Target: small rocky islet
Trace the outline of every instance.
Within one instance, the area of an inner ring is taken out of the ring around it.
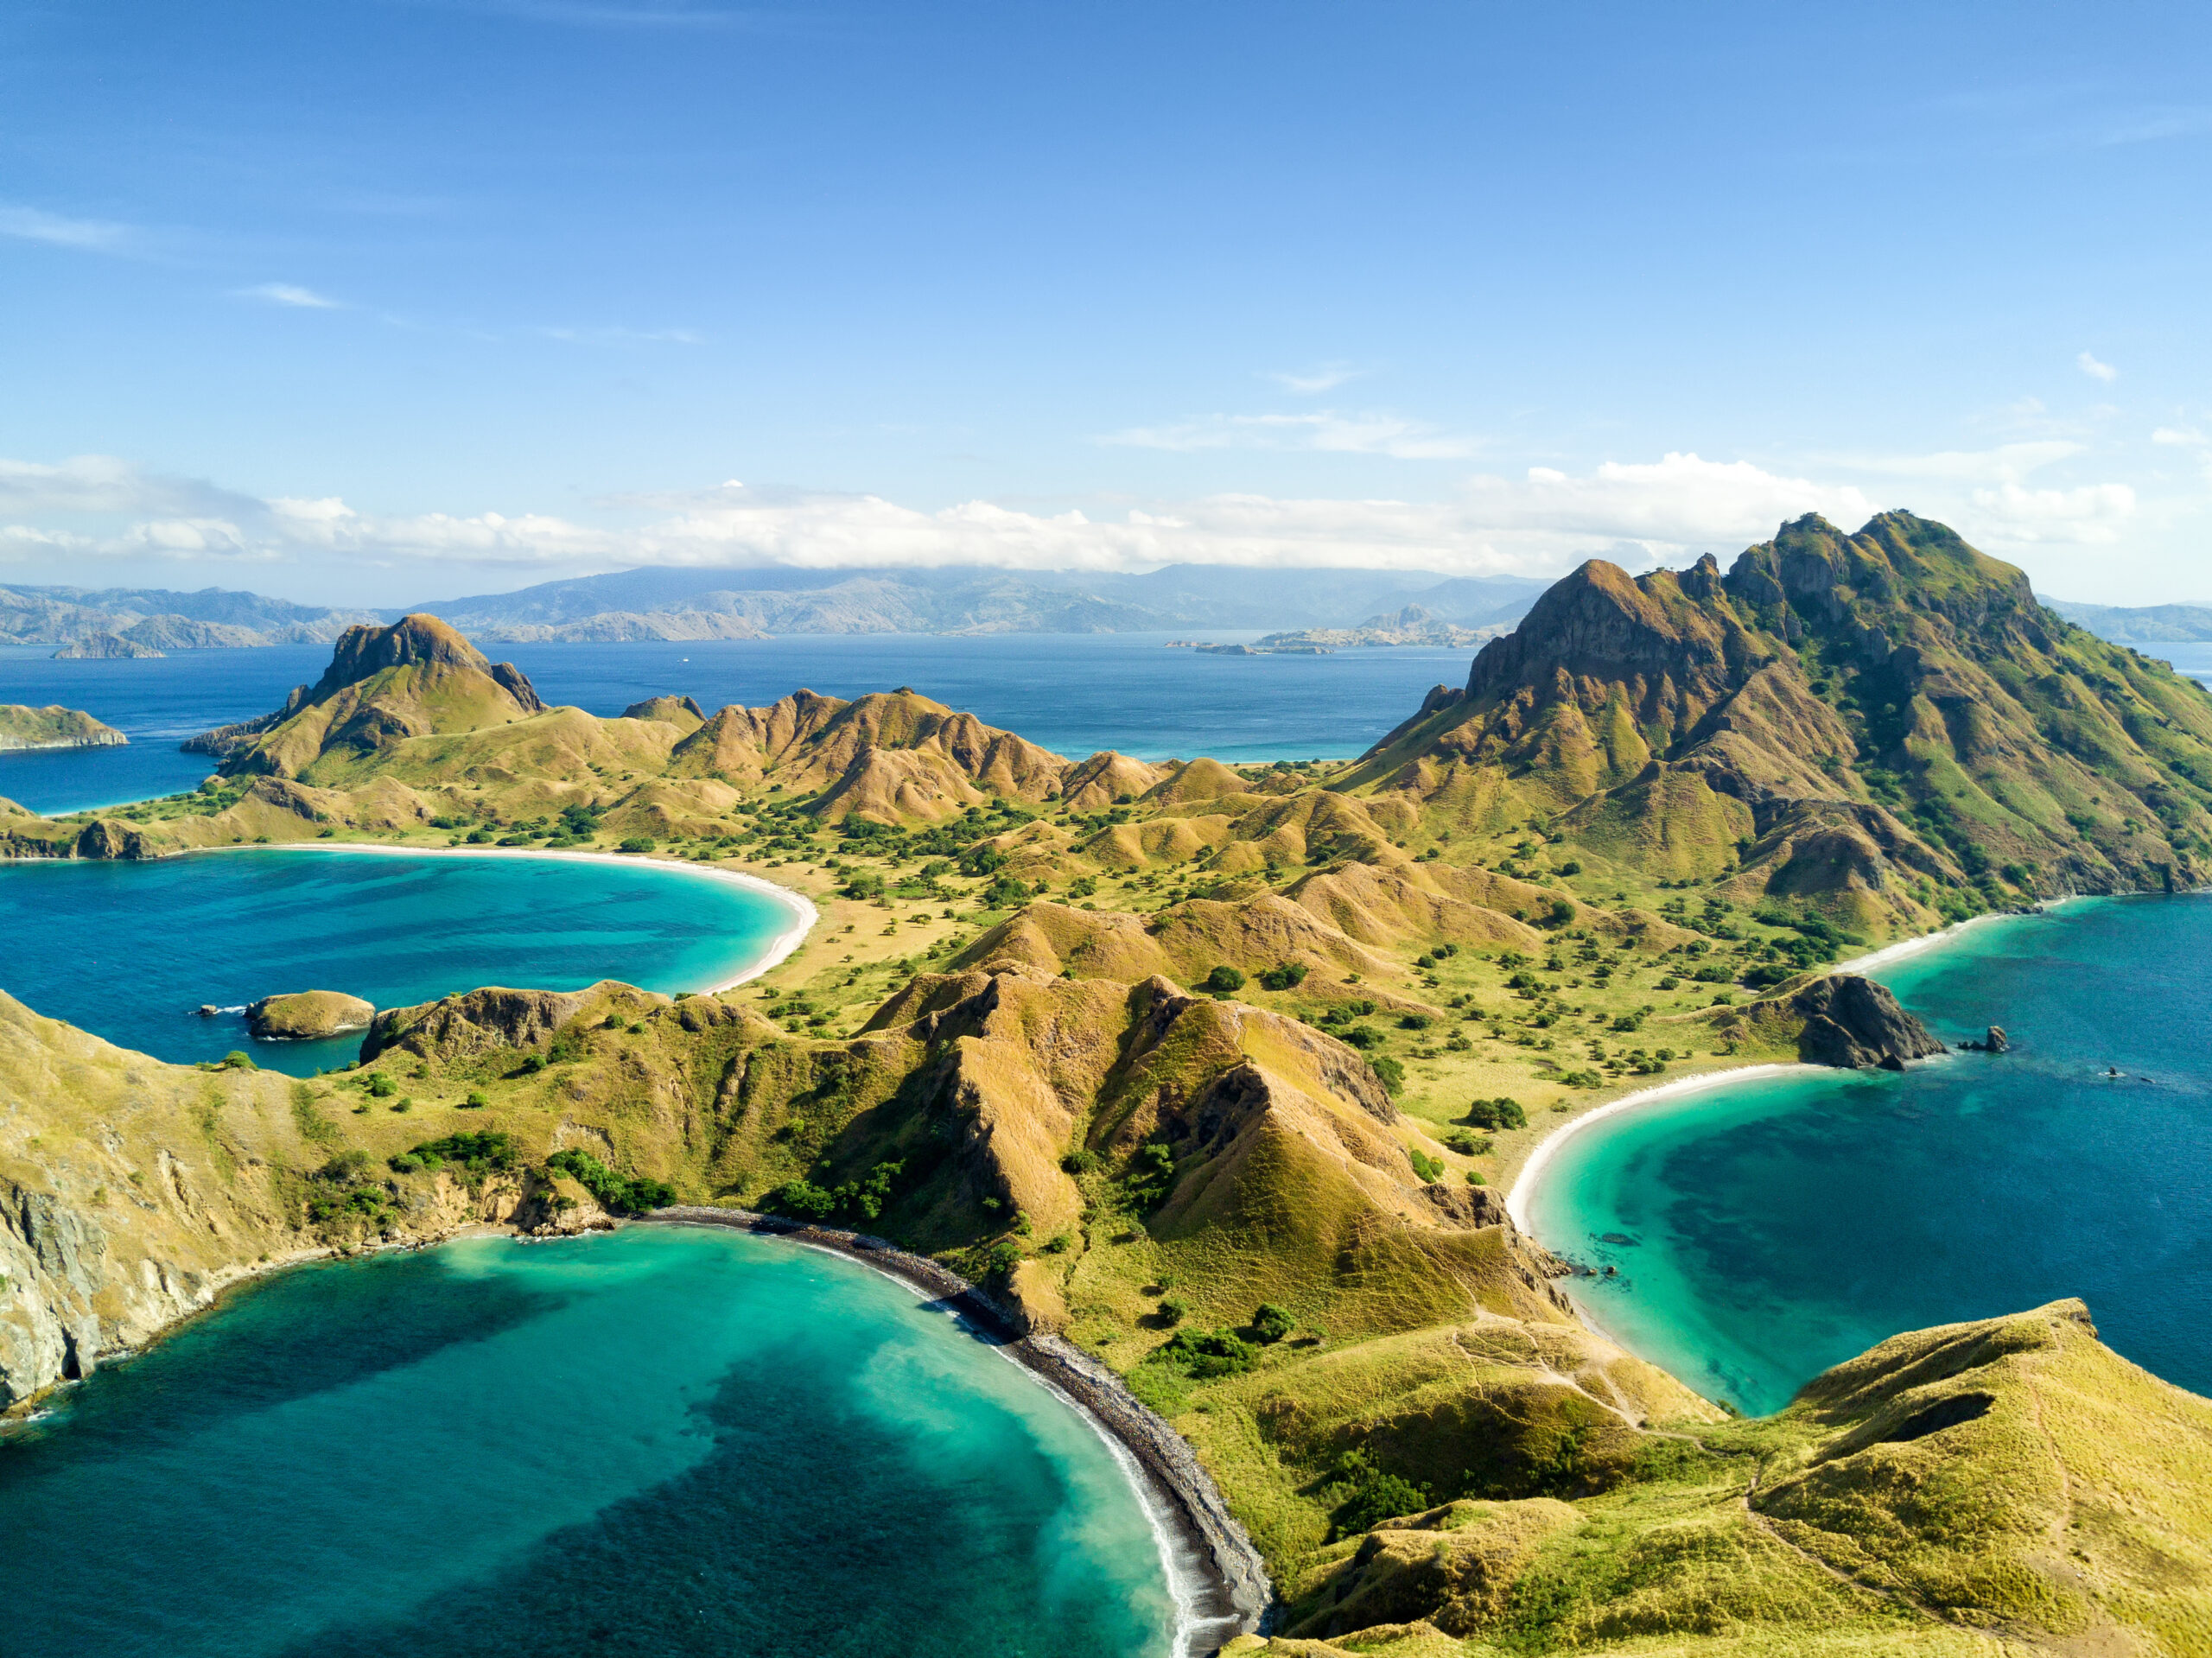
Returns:
[[[428,616],[346,634],[326,675],[268,715],[209,735],[218,777],[197,796],[78,819],[0,821],[16,857],[156,857],[188,847],[327,838],[596,846],[774,872],[822,906],[808,944],[757,987],[676,1000],[604,984],[559,1005],[458,997],[375,1016],[356,1070],[305,1082],[157,1065],[0,1002],[0,1078],[27,1107],[0,1128],[0,1256],[20,1293],[0,1311],[0,1376],[20,1399],[139,1344],[262,1261],[440,1237],[462,1223],[650,1210],[668,1196],[878,1234],[988,1293],[1013,1325],[1082,1349],[1181,1436],[1267,1569],[1277,1634],[1240,1636],[1240,1653],[1587,1651],[1968,1653],[2082,1639],[2177,1653],[2212,1624],[2212,1406],[2120,1360],[2075,1301],[1897,1337],[1812,1381],[1779,1415],[1743,1423],[1580,1324],[1556,1280],[1567,1266],[1516,1230],[1493,1195],[1562,1115],[1669,1077],[1778,1058],[1870,1069],[1914,1065],[1943,1046],[1872,981],[1827,971],[1846,951],[2060,894],[2202,886],[2212,852],[2212,698],[2161,664],[2074,628],[1943,525],[1885,512],[1854,535],[1807,518],[1735,561],[1642,575],[1586,563],[1359,760],[1333,766],[1065,759],[907,691],[842,700],[801,691],[763,708],[649,706],[616,721],[541,704],[526,680]],[[148,1185],[149,1209],[94,1201]]]

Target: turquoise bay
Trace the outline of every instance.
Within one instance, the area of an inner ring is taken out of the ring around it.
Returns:
[[[680,1655],[1128,1657],[1171,1648],[1175,1611],[1151,1521],[1107,1445],[1082,1417],[933,1305],[856,1264],[791,1245],[714,1229],[639,1229],[537,1246],[480,1237],[423,1252],[302,1267],[250,1286],[135,1362],[97,1373],[49,1418],[10,1433],[0,1459],[0,1650],[236,1658],[340,1652],[367,1658],[529,1651]]]
[[[1529,1196],[1532,1229],[1553,1248],[1619,1276],[1573,1282],[1597,1323],[1703,1392],[1754,1412],[1777,1408],[1815,1373],[1898,1331],[2022,1309],[2062,1296],[2083,1296],[2107,1342],[2128,1357],[2186,1388],[2212,1390],[2212,896],[2076,901],[2038,917],[1989,921],[1874,971],[1938,1035],[1952,1042],[2003,1024],[2016,1048],[2002,1057],[1956,1053],[1897,1075],[1809,1071],[1719,1086],[1639,1106],[1567,1138]]]
[[[8,941],[0,988],[40,1013],[164,1059],[188,1063],[250,1045],[258,1063],[302,1074],[352,1060],[359,1036],[312,1043],[249,1043],[240,1016],[195,1017],[202,1003],[233,1009],[264,995],[308,988],[343,990],[388,1008],[490,984],[567,991],[610,976],[666,994],[727,982],[759,960],[798,920],[789,904],[760,890],[671,865],[540,855],[402,854],[338,849],[241,849],[146,862],[25,861],[0,864],[0,936]]]

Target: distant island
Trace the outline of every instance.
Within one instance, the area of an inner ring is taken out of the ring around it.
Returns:
[[[53,653],[53,660],[109,660],[164,658],[167,653],[150,645],[110,632],[94,632],[74,639]]]
[[[1892,1337],[1811,1381],[1786,1411],[1745,1422],[1583,1323],[1558,1281],[1576,1268],[1520,1230],[1504,1198],[1553,1130],[1652,1085],[1769,1061],[1897,1069],[1940,1047],[1877,983],[1833,969],[1846,955],[2069,893],[2171,893],[2212,883],[2212,694],[2157,661],[2075,626],[1945,525],[1889,511],[1853,533],[1808,515],[1733,559],[1643,574],[1586,562],[1353,762],[1248,764],[1062,756],[910,690],[720,708],[662,696],[610,719],[556,705],[435,615],[346,631],[322,676],[264,714],[198,739],[216,772],[193,793],[90,813],[0,818],[0,853],[19,858],[146,859],[203,848],[365,843],[666,857],[753,874],[808,895],[820,921],[787,961],[742,988],[671,998],[610,982],[569,993],[486,988],[376,1013],[352,1069],[295,1082],[236,1064],[168,1066],[0,1000],[0,1097],[10,1102],[0,1215],[35,1217],[42,1252],[0,1225],[0,1404],[22,1401],[152,1337],[236,1277],[325,1254],[425,1242],[481,1223],[548,1234],[693,1204],[747,1224],[867,1233],[973,1286],[1024,1363],[1046,1354],[1102,1381],[1109,1431],[1182,1460],[1167,1485],[1228,1581],[1255,1552],[1282,1638],[1238,1635],[1234,1654],[1667,1652],[1851,1654],[2199,1650],[2212,1610],[2212,1404],[2122,1360],[2072,1299]],[[1881,1179],[1885,1123],[1865,1135],[1866,1179]]]
[[[38,708],[20,705],[0,705],[0,751],[124,746],[129,741],[124,734],[83,712],[57,705]]]
[[[1316,629],[1268,634],[1255,643],[1257,648],[1278,651],[1317,647],[1328,649],[1414,646],[1468,649],[1510,630],[1509,622],[1492,622],[1478,627],[1464,627],[1447,621],[1422,606],[1414,603],[1392,613],[1375,615],[1349,629]]]
[[[2143,645],[2212,641],[2212,605],[2172,604],[2143,607],[2117,607],[2052,600],[2048,607],[2060,615],[2116,644]]]

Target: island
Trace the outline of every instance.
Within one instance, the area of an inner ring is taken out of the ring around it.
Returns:
[[[37,708],[21,705],[0,705],[0,751],[122,746],[129,742],[126,734],[83,712],[56,705]]]
[[[118,660],[163,658],[166,653],[154,646],[111,632],[94,632],[70,641],[52,653],[52,660]]]
[[[1409,646],[1460,649],[1472,648],[1510,630],[1506,625],[1491,624],[1471,628],[1450,624],[1416,603],[1395,612],[1375,615],[1351,628],[1314,629],[1268,634],[1255,642],[1255,650],[1274,652]]]
[[[662,697],[613,719],[543,703],[527,679],[429,615],[346,632],[321,680],[205,743],[217,774],[192,794],[94,814],[0,820],[0,852],[16,858],[130,859],[268,842],[671,858],[752,872],[808,894],[821,917],[804,944],[760,981],[714,995],[486,988],[375,1014],[353,1069],[307,1080],[131,1055],[0,999],[0,1401],[20,1405],[155,1337],[238,1278],[328,1253],[417,1244],[478,1224],[532,1231],[698,1214],[899,1259],[936,1294],[964,1297],[1132,1450],[1213,1570],[1244,1653],[2183,1651],[2212,1623],[2212,1405],[2115,1356],[2074,1299],[1891,1337],[1815,1380],[1779,1414],[1746,1422],[1580,1322],[1560,1283],[1573,1267],[1517,1229],[1502,1195],[1550,1132],[1651,1083],[1776,1061],[1884,1069],[1926,1064],[1943,1045],[1841,957],[2067,893],[2170,892],[2212,876],[2212,697],[2162,664],[2086,633],[1944,525],[1891,511],[1852,533],[1808,516],[1734,560],[1642,575],[1586,562],[1354,761],[1245,765],[1059,755],[910,690],[719,708]]]

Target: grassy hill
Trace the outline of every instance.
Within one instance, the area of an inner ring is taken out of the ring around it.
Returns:
[[[2212,769],[2212,700],[2166,670],[2050,617],[2018,577],[1935,524],[1890,514],[1853,537],[1808,519],[1735,562],[1640,577],[1586,565],[1361,761],[1331,767],[1065,759],[908,691],[715,711],[662,698],[612,721],[553,708],[431,618],[347,635],[324,680],[222,742],[221,774],[190,797],[62,820],[0,816],[0,842],[17,856],[133,856],[259,839],[623,848],[753,870],[812,896],[823,918],[802,950],[759,983],[720,997],[489,990],[379,1015],[356,1069],[308,1083],[162,1065],[0,1004],[0,1162],[1,1375],[22,1395],[143,1337],[232,1274],[309,1252],[438,1236],[467,1217],[558,1229],[681,1197],[863,1228],[936,1256],[1105,1360],[1198,1448],[1284,1593],[1283,1653],[2202,1651],[2212,1407],[2123,1363],[2071,1305],[1898,1339],[1818,1381],[1781,1416],[1742,1423],[1582,1327],[1556,1286],[1560,1264],[1514,1230],[1497,1197],[1550,1127],[1649,1080],[1798,1053],[1809,1018],[1797,991],[1848,950],[2043,894],[2198,880]]]

